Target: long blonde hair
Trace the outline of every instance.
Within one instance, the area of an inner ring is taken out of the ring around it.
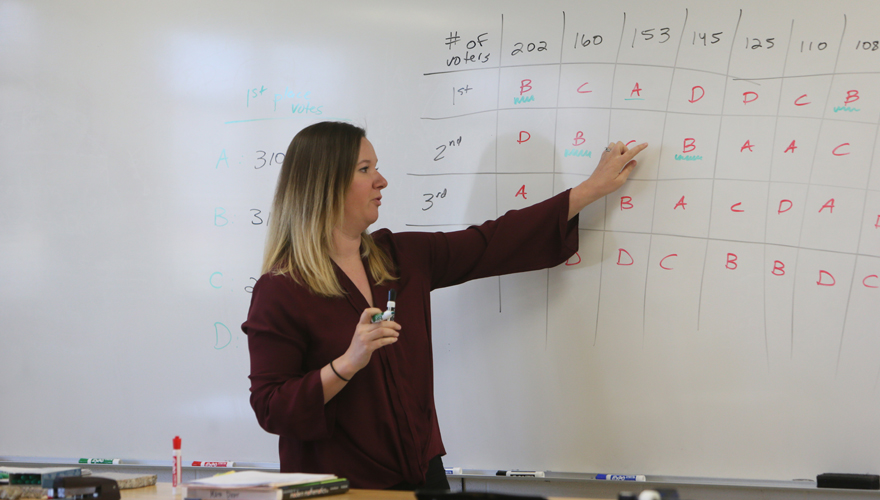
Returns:
[[[274,198],[263,262],[262,273],[286,274],[319,296],[340,297],[345,293],[336,276],[330,256],[333,245],[333,229],[343,222],[345,196],[352,181],[365,131],[357,126],[340,122],[322,122],[304,128],[291,141],[282,165]],[[367,259],[369,270],[376,284],[395,279],[393,262],[365,231],[361,236],[361,257]]]

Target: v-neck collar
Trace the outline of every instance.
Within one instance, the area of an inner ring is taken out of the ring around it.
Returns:
[[[347,300],[358,313],[359,315],[366,309],[371,307],[366,299],[359,289],[337,263],[331,259],[335,271],[339,282],[345,291]],[[370,291],[374,305],[372,307],[381,308],[385,305],[384,302],[379,300],[382,294],[378,293],[388,287],[377,286],[369,269],[367,261],[362,259]]]

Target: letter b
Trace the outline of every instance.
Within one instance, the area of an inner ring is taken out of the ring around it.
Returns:
[[[728,253],[727,256],[727,261],[725,267],[728,269],[732,270],[736,269],[738,265],[737,264],[736,262],[738,257],[734,254],[732,253]]]

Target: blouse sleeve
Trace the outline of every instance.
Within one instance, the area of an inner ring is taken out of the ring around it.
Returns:
[[[319,366],[309,369],[307,355],[309,338],[291,310],[296,305],[296,287],[292,280],[285,276],[266,275],[262,277],[254,287],[247,320],[241,327],[247,335],[251,364],[251,392],[250,401],[261,427],[273,434],[304,440],[324,439],[330,437],[335,419],[335,405],[333,399],[325,405]]]
[[[569,189],[552,198],[523,209],[510,211],[495,220],[462,231],[433,234],[432,255],[432,288],[441,288],[479,278],[542,269],[555,266],[566,260],[578,250],[578,215],[568,221],[569,199]]]

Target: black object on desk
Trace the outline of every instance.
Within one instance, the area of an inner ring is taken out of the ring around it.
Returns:
[[[880,475],[858,474],[828,473],[817,475],[817,488],[824,488],[859,489],[866,490],[880,490]]]
[[[54,482],[53,487],[48,497],[58,499],[85,500],[120,500],[121,496],[117,482],[113,479],[100,477],[59,477]]]

